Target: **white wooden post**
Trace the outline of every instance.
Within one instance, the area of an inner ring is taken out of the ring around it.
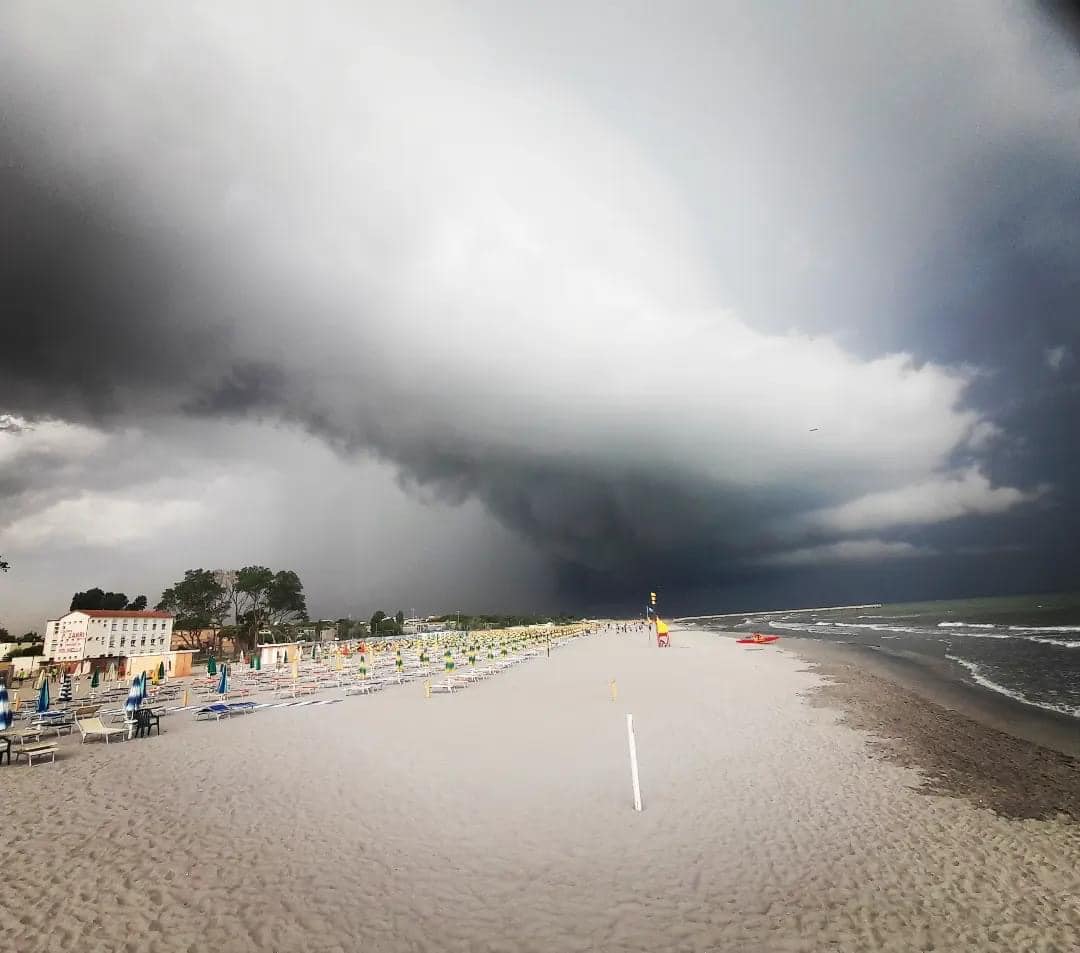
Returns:
[[[634,809],[639,812],[642,811],[642,803],[639,779],[637,756],[632,714],[627,713],[627,724],[631,770],[634,800]]]

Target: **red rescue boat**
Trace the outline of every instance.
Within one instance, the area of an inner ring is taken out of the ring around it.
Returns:
[[[780,637],[772,634],[753,633],[750,637],[736,640],[738,644],[760,645],[767,644],[777,641]]]

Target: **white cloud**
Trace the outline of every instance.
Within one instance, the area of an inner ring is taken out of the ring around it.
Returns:
[[[1065,345],[1060,345],[1047,348],[1044,355],[1045,363],[1054,372],[1060,371],[1065,365],[1071,357],[1069,350]]]
[[[919,547],[907,542],[876,539],[848,540],[797,549],[772,555],[758,560],[758,564],[781,567],[853,562],[862,562],[919,557],[933,555],[935,551],[928,547]]]
[[[894,489],[870,493],[836,506],[821,509],[806,515],[800,522],[803,528],[819,529],[842,534],[860,533],[894,527],[936,524],[965,516],[997,514],[1036,499],[1048,490],[1044,486],[1032,492],[1006,486],[993,487],[988,478],[975,466],[956,473],[947,473]]]
[[[814,511],[800,526],[838,536],[1005,511],[1036,496],[1015,487],[992,487],[980,470],[947,471],[956,451],[983,451],[999,430],[966,402],[974,369],[922,362],[915,352],[868,356],[808,327],[880,320],[865,285],[875,280],[891,304],[925,251],[927,234],[948,239],[958,192],[994,137],[1040,142],[1075,114],[1076,91],[1031,55],[1022,17],[997,9],[902,14],[885,29],[841,11],[805,13],[804,30],[778,29],[770,14],[731,10],[737,29],[705,29],[694,15],[645,24],[620,14],[600,32],[566,30],[569,16],[553,16],[566,41],[537,44],[560,52],[552,72],[538,79],[481,14],[434,2],[426,13],[383,4],[342,8],[331,18],[298,14],[289,5],[192,3],[178,7],[167,32],[150,8],[116,4],[75,6],[61,21],[34,2],[12,5],[11,88],[39,140],[53,144],[51,173],[112,197],[120,181],[125,201],[228,264],[237,302],[257,288],[250,325],[237,318],[237,358],[280,365],[302,399],[284,410],[321,421],[392,461],[415,461],[447,446],[478,475],[472,486],[498,482],[500,461],[529,460],[618,480],[640,474],[693,488],[703,501],[803,497]],[[610,29],[635,35],[642,47],[607,41],[602,73],[627,66],[643,85],[615,92],[607,112],[564,78],[568,47]],[[50,504],[14,524],[28,539],[64,539],[73,524],[109,534],[78,499]],[[776,560],[881,558],[914,554],[906,543],[862,539],[788,551]],[[264,533],[280,524],[280,500],[260,498],[261,476],[245,473]],[[831,271],[838,294],[809,300],[800,276]],[[218,278],[193,267],[183,275],[197,299]],[[662,88],[664,132],[649,128],[647,102]],[[352,476],[348,463],[322,461],[337,481]],[[896,96],[880,97],[881,75],[897,76]],[[910,135],[912,116],[923,117],[929,134]],[[171,454],[202,452],[199,435]],[[78,441],[74,432],[56,438],[69,451]]]
[[[5,419],[11,423],[9,427],[0,427],[0,468],[15,470],[29,457],[47,457],[58,462],[65,462],[88,457],[100,450],[108,441],[107,435],[88,427],[57,420],[44,420],[31,424],[19,419],[4,415],[0,423]]]
[[[74,498],[62,500],[43,509],[14,521],[4,531],[5,545],[22,550],[44,547],[90,547],[106,549],[147,542],[167,531],[197,520],[203,515],[202,506],[195,500],[118,498],[96,493],[86,493]]]

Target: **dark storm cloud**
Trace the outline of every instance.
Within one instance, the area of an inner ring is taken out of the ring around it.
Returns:
[[[950,558],[959,548],[988,549],[1032,520],[1052,543],[1024,565],[1045,568],[1077,554],[1065,531],[1080,468],[1066,434],[1076,417],[1075,365],[1047,366],[1048,348],[1080,355],[1075,306],[1080,257],[1077,124],[1065,129],[1075,68],[1052,35],[1021,14],[981,5],[939,19],[937,9],[912,7],[884,25],[826,5],[793,28],[787,15],[689,6],[664,35],[644,8],[613,19],[591,8],[573,31],[566,10],[444,9],[437,30],[422,16],[328,5],[333,31],[279,4],[224,11],[193,3],[162,37],[151,14],[110,3],[55,28],[32,4],[15,3],[5,15],[16,53],[0,67],[5,102],[0,193],[5,346],[0,351],[0,412],[85,422],[110,430],[174,418],[280,420],[304,428],[347,456],[369,454],[393,464],[416,495],[457,503],[475,499],[550,558],[575,601],[653,580],[699,592],[699,610],[722,589],[796,592],[808,561],[827,564],[837,593],[888,576],[916,589],[929,571],[962,587],[984,578],[986,560]],[[917,499],[908,523],[891,515],[908,497]],[[837,509],[853,503],[861,521],[837,523]],[[883,570],[851,568],[875,554]]]

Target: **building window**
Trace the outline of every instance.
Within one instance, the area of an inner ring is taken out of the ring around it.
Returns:
[[[114,620],[111,624],[111,630],[116,632],[117,624]]]

